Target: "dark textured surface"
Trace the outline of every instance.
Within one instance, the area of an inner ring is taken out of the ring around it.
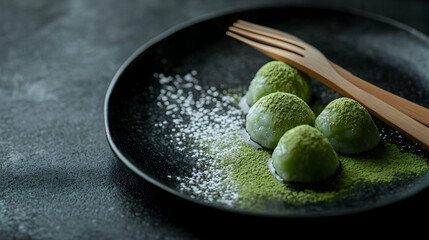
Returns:
[[[211,12],[261,3],[255,0],[217,1],[156,1],[152,0],[128,1],[13,1],[1,0],[0,5],[0,223],[0,239],[192,239],[247,235],[259,232],[276,235],[275,229],[295,228],[302,225],[314,224],[329,227],[333,224],[356,227],[352,220],[359,218],[359,227],[367,223],[378,228],[381,222],[396,224],[412,223],[414,219],[429,212],[427,205],[429,198],[428,189],[412,198],[370,212],[338,218],[301,220],[285,220],[250,218],[228,214],[194,205],[174,197],[135,177],[117,161],[109,148],[104,135],[103,108],[104,98],[108,85],[116,71],[126,58],[142,44],[176,24]],[[422,1],[376,1],[315,1],[317,5],[356,8],[385,15],[409,25],[429,35],[429,3]],[[310,4],[311,1],[272,1],[265,2],[277,2]]]

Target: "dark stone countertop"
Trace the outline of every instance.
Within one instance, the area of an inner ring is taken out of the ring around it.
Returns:
[[[429,191],[425,190],[413,197],[385,207],[360,214],[339,217],[289,220],[256,218],[229,214],[195,205],[177,198],[136,177],[118,162],[110,150],[105,137],[103,111],[105,93],[114,74],[127,57],[141,45],[169,28],[186,20],[216,11],[260,4],[257,0],[230,0],[208,1],[189,0],[173,1],[138,0],[128,1],[97,0],[93,1],[73,0],[56,1],[42,0],[33,1],[17,0],[12,1],[2,0],[0,4],[0,228],[0,239],[199,239],[248,236],[259,234],[285,236],[287,229],[296,232],[298,226],[322,227],[326,229],[335,229],[340,225],[360,233],[364,224],[378,228],[385,222],[392,224],[414,223],[418,216],[428,214]],[[429,2],[419,1],[357,1],[280,1],[270,0],[265,3],[284,3],[353,8],[384,15],[409,25],[424,33],[429,35]],[[356,219],[361,228],[356,231]]]

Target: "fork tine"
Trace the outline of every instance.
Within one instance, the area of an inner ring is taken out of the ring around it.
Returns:
[[[299,48],[296,46],[287,42],[281,41],[276,39],[272,39],[271,37],[266,36],[257,34],[257,33],[250,32],[246,30],[238,28],[231,26],[233,27],[229,27],[230,31],[235,33],[260,42],[271,45],[276,47],[293,53],[298,55],[302,57],[304,57],[304,53],[305,51],[301,48]]]
[[[291,34],[268,27],[260,25],[246,21],[240,19],[236,22],[238,25],[245,26],[249,28],[256,29],[262,32],[264,32],[268,34],[274,35],[286,41],[287,40],[291,40],[295,42],[296,43],[303,42],[302,40],[295,36]]]
[[[225,34],[248,45],[263,53],[271,58],[285,62],[293,66],[298,68],[301,64],[300,62],[299,64],[300,59],[303,59],[296,54],[287,50],[282,49],[264,44],[256,42],[247,38],[241,36],[235,33],[228,31]]]
[[[292,45],[301,49],[305,50],[304,44],[294,40],[286,38],[278,34],[274,33],[248,26],[240,24],[241,23],[233,23],[233,26],[243,30],[257,34],[264,36],[291,44]]]

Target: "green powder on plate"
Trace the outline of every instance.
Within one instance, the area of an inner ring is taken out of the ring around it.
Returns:
[[[279,181],[269,170],[267,162],[271,156],[271,152],[256,149],[250,146],[241,139],[237,137],[233,153],[221,156],[224,166],[230,166],[231,170],[229,176],[238,193],[238,197],[237,202],[241,202],[252,205],[252,200],[263,199],[269,199],[287,202],[295,204],[324,201],[339,197],[352,190],[361,183],[372,184],[388,183],[399,180],[406,180],[423,174],[429,170],[428,164],[425,158],[409,153],[403,152],[393,144],[389,143],[382,143],[376,148],[366,153],[353,156],[339,155],[339,159],[341,163],[341,169],[338,174],[331,179],[325,182],[321,189],[320,184],[316,189],[310,186],[304,187],[297,187],[293,184],[283,183]]]

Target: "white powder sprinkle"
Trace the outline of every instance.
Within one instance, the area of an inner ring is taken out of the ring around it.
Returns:
[[[193,71],[185,75],[166,76],[161,73],[154,74],[161,85],[156,105],[171,121],[158,122],[154,127],[170,129],[170,139],[174,142],[177,151],[188,153],[189,161],[194,161],[194,167],[188,177],[176,177],[169,175],[168,178],[174,178],[180,182],[180,190],[185,192],[194,198],[201,198],[206,201],[232,205],[238,197],[238,192],[228,174],[231,168],[223,164],[222,160],[234,153],[234,139],[243,127],[245,119],[243,111],[238,106],[237,96],[243,96],[243,88],[232,93],[225,90],[220,90],[215,86],[201,86],[196,76],[197,72]]]

